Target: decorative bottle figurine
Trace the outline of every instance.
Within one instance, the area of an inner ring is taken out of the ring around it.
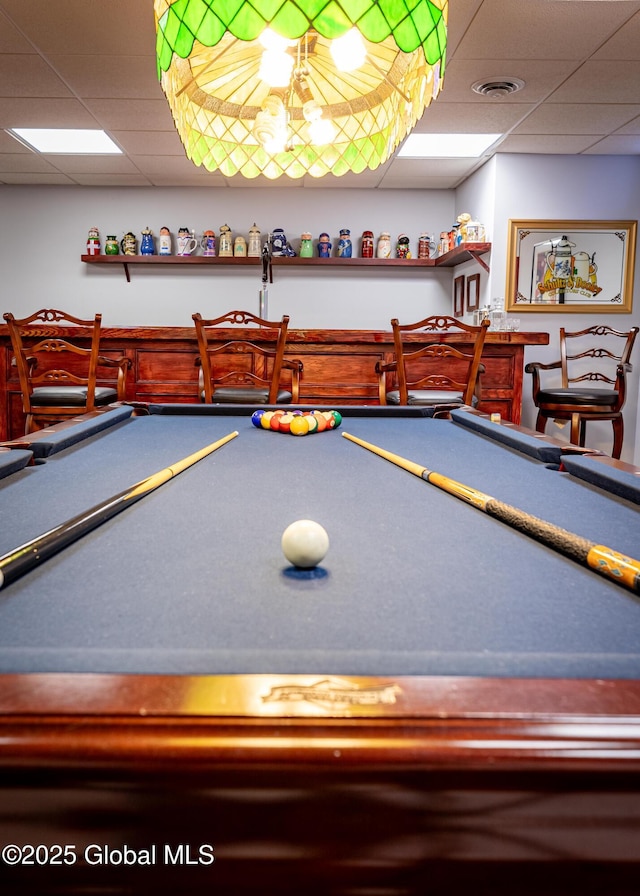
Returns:
[[[185,227],[180,227],[178,233],[178,250],[177,254],[180,256],[190,256],[195,250],[197,246],[197,242],[192,231]]]
[[[172,254],[171,235],[168,227],[164,226],[160,228],[159,237],[159,255],[165,256]]]
[[[440,234],[440,239],[438,245],[438,255],[440,256],[447,253],[451,249],[450,242],[449,231],[442,231]]]
[[[271,249],[273,257],[274,256],[294,257],[295,252],[288,241],[282,228],[275,228],[272,233],[271,238]]]
[[[396,258],[401,259],[407,259],[411,257],[409,249],[409,237],[403,233],[398,236],[396,248]]]
[[[430,256],[430,249],[431,239],[429,234],[425,232],[420,234],[418,244],[418,259],[428,259]]]
[[[135,235],[130,231],[123,236],[120,245],[124,255],[133,256],[137,254],[137,241]]]
[[[231,233],[231,229],[226,223],[220,227],[219,236],[219,253],[220,257],[231,257],[233,254],[232,240]]]
[[[317,246],[318,256],[321,258],[327,258],[331,256],[332,243],[331,242],[328,233],[322,232],[319,237]]]
[[[115,235],[107,235],[105,245],[105,255],[119,255],[119,247],[117,239]]]
[[[214,257],[216,254],[216,239],[215,232],[209,229],[203,232],[201,242],[201,246],[203,250],[203,255],[207,257]]]
[[[261,257],[262,252],[261,245],[261,233],[255,222],[249,231],[249,237],[247,255],[250,257]]]
[[[99,231],[97,227],[92,227],[89,231],[87,240],[86,251],[88,255],[100,255],[100,242]]]
[[[378,242],[377,251],[377,257],[382,259],[385,258],[390,258],[391,254],[391,240],[389,232],[381,232]]]
[[[236,237],[234,244],[234,257],[246,257],[247,253],[247,246],[245,238],[241,235]]]
[[[342,229],[340,232],[340,239],[338,247],[338,257],[352,258],[352,243],[350,237],[350,229]]]
[[[155,255],[155,246],[152,232],[148,226],[142,231],[141,248],[141,255]]]
[[[372,231],[364,231],[362,235],[361,253],[361,257],[366,258],[373,258],[374,252],[374,240]]]
[[[312,237],[310,232],[305,232],[301,234],[301,238],[300,257],[308,258],[313,256],[313,248]]]

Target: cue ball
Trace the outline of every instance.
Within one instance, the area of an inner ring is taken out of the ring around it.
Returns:
[[[287,527],[282,536],[282,549],[285,556],[290,563],[299,568],[312,568],[322,561],[329,549],[329,538],[325,529],[319,524],[311,520],[298,520]]]

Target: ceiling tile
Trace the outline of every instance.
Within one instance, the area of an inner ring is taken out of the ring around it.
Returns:
[[[51,98],[47,99],[39,98],[0,98],[0,128],[17,127],[47,127],[90,128],[98,126],[96,121],[80,101],[73,99]]]
[[[150,100],[165,99],[156,74],[155,59],[141,56],[95,56],[73,55],[71,56],[52,56],[51,61],[55,69],[77,96],[84,98],[100,98]]]
[[[640,44],[640,12],[636,12],[628,21],[592,55],[595,60],[605,59],[616,60],[636,60],[638,55],[638,48]],[[634,7],[639,6],[635,2]],[[634,11],[629,9],[630,14]]]
[[[416,133],[504,133],[521,122],[536,107],[529,105],[499,101],[476,104],[472,103],[439,103],[427,109],[415,128]],[[460,131],[460,122],[464,123]]]
[[[151,185],[151,181],[147,178],[140,174],[93,174],[89,173],[81,174],[73,173],[73,181],[82,186],[126,187],[132,187],[147,186]]]
[[[3,172],[0,164],[0,181],[6,184],[25,185],[73,185],[73,180],[60,173],[27,173],[21,172],[19,173]]]
[[[49,54],[76,52],[91,55],[148,54],[153,56],[155,52],[155,41],[153,7],[151,0],[109,0],[103,3],[89,2],[85,0],[56,0],[52,3],[45,0],[2,0],[0,7],[33,42],[42,53]]]
[[[175,131],[175,127],[167,101],[163,97],[156,100],[147,100],[143,102],[127,99],[94,99],[86,103],[97,121],[107,130],[138,131]]]
[[[640,112],[640,105],[609,104],[593,105],[548,103],[536,109],[518,126],[514,129],[513,134],[556,134],[560,132],[567,134],[593,134],[594,130],[603,134],[607,134],[634,119]]]
[[[565,83],[554,92],[550,98],[550,102],[579,102],[592,104],[607,103],[640,103],[640,61],[588,61],[583,64]]]
[[[500,145],[499,152],[504,153],[559,154],[578,154],[583,152],[595,143],[601,140],[601,135],[561,135],[557,134],[549,135],[508,135]]]
[[[176,130],[173,127],[171,131],[142,131],[110,130],[110,135],[126,153],[132,156],[139,155],[147,155],[151,150],[155,156],[171,155],[184,156],[184,148]]]
[[[614,135],[603,138],[596,144],[585,151],[585,154],[640,155],[640,134],[638,135]]]
[[[562,2],[533,2],[529,0],[484,0],[473,22],[473,28],[462,38],[455,55],[467,59],[500,59],[511,49],[512,58],[531,59],[583,59],[592,53],[627,20],[631,12],[624,2],[607,3],[606,14],[602,11],[603,3],[590,2],[569,5]]]

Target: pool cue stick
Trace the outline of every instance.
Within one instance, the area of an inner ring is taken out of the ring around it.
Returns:
[[[162,485],[219,448],[237,436],[239,432],[235,431],[226,436],[135,484],[129,488],[83,512],[0,557],[0,589],[31,570],[35,567]]]
[[[603,545],[599,545],[549,522],[545,521],[459,482],[349,434],[343,431],[343,436],[353,442],[479,509],[502,522],[583,565],[640,594],[640,561],[619,553]]]

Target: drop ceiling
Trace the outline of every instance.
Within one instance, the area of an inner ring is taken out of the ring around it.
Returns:
[[[488,158],[422,160],[393,158],[374,171],[340,177],[304,178],[299,181],[231,178],[196,167],[186,158],[157,78],[154,52],[155,38],[152,0],[55,0],[0,0],[0,184],[107,186],[187,186],[301,188],[340,187],[378,189],[454,189]],[[635,0],[450,0],[448,62],[443,93],[425,113],[415,131],[427,133],[500,133],[505,135],[493,151],[509,153],[559,154],[640,155],[640,3]],[[2,129],[16,127],[103,128],[124,150],[123,156],[38,155],[17,142]],[[474,83],[524,81],[519,91],[497,98],[472,91]]]

